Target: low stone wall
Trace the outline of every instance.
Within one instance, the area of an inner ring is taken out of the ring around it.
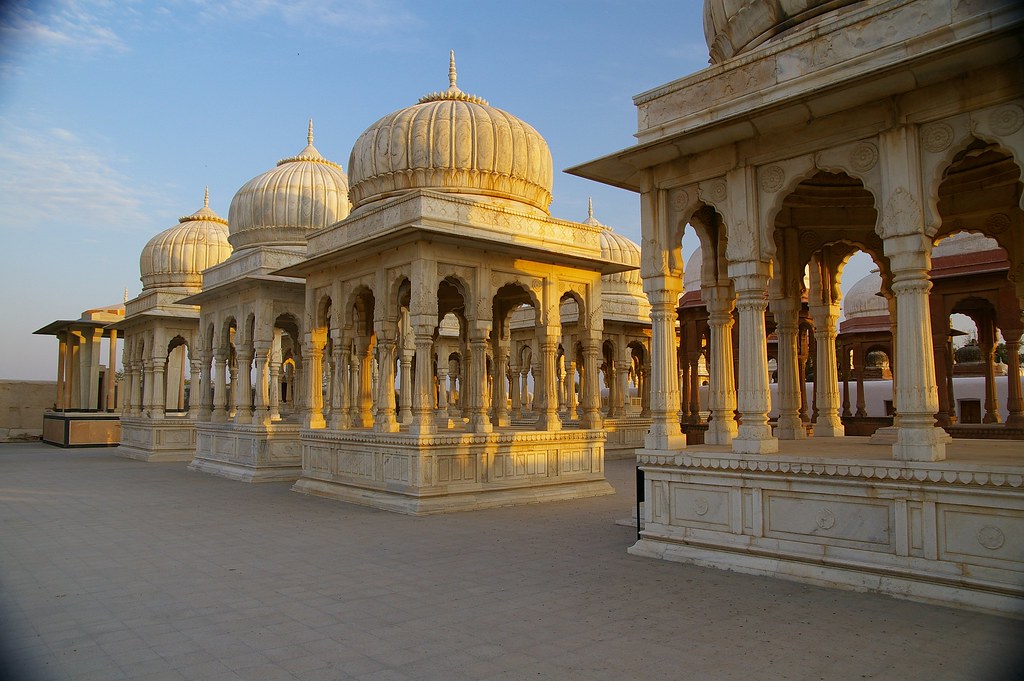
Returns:
[[[43,426],[43,414],[45,409],[53,407],[56,394],[56,382],[50,381],[0,380],[0,442],[34,440],[41,439]]]

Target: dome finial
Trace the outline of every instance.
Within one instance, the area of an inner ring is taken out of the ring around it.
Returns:
[[[208,184],[205,189],[204,198],[204,208],[209,208],[209,191]]]
[[[454,90],[457,89],[457,75],[454,51],[453,48],[450,52],[449,79],[450,83],[450,89]]]
[[[594,219],[593,206],[592,197],[588,197],[588,219]]]
[[[314,138],[313,129],[313,121],[310,117],[308,125],[308,132],[307,136],[308,144],[312,146]]]
[[[127,303],[129,299],[129,294],[127,286],[124,290],[123,297],[123,303]]]

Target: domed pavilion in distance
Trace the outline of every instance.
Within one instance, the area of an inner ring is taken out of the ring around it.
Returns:
[[[232,250],[228,240],[228,223],[209,208],[209,193],[207,189],[202,209],[180,219],[178,224],[154,236],[142,250],[139,265],[143,288],[139,296],[127,302],[125,319],[114,326],[122,331],[124,338],[123,362],[125,394],[122,399],[121,439],[117,454],[143,460],[192,460],[195,446],[195,420],[198,413],[200,372],[199,347],[199,306],[180,302],[201,290],[203,271],[227,259]],[[192,393],[186,397],[186,381]]]

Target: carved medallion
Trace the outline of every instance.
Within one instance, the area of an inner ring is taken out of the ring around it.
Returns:
[[[996,213],[987,218],[985,225],[989,233],[994,234],[1000,234],[1006,231],[1010,227],[1011,221],[1008,215],[1004,213]]]
[[[785,181],[785,173],[783,169],[776,165],[764,167],[761,171],[760,185],[762,190],[768,193],[774,193],[781,189]]]
[[[923,128],[921,132],[922,145],[929,153],[938,153],[944,151],[951,145],[953,138],[953,131],[952,127],[945,123],[934,123]]]
[[[719,180],[712,183],[710,190],[710,197],[713,201],[720,202],[726,198],[727,194],[727,186],[725,181]]]
[[[697,497],[694,501],[694,511],[698,516],[702,516],[706,515],[709,509],[709,504],[708,500],[704,497]]]
[[[999,108],[992,112],[989,119],[990,126],[995,133],[1001,135],[1009,135],[1018,131],[1024,124],[1024,109],[1016,105],[1008,105]]]
[[[850,155],[850,163],[854,170],[861,172],[866,172],[872,169],[876,164],[878,160],[878,151],[876,145],[866,142],[862,142],[854,147]]]
[[[681,211],[685,209],[689,203],[689,197],[685,189],[679,188],[671,190],[669,197],[670,206],[677,211]]]
[[[802,246],[812,251],[815,250],[818,245],[819,241],[817,234],[809,230],[805,230],[800,233],[799,240]]]
[[[830,529],[835,525],[836,521],[835,517],[831,510],[827,508],[823,508],[819,512],[815,521],[817,526],[821,529],[826,530]]]
[[[983,547],[990,550],[996,550],[1003,546],[1005,539],[1004,533],[997,527],[991,525],[987,525],[978,530],[977,537],[978,543]]]

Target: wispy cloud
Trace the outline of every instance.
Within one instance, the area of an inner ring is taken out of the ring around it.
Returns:
[[[206,18],[218,20],[229,17],[236,20],[274,18],[290,26],[318,30],[326,28],[354,33],[382,33],[395,30],[406,30],[421,23],[413,12],[398,6],[389,0],[221,0],[207,1],[196,2],[200,7],[200,15]]]
[[[91,52],[105,50],[126,51],[128,47],[114,29],[111,14],[118,11],[111,3],[100,0],[56,0],[50,3],[30,3],[23,0],[5,4],[0,13],[0,45],[5,45],[0,50],[9,52],[23,46],[28,46],[35,50],[73,50]]]
[[[85,230],[130,230],[152,225],[153,202],[163,204],[164,200],[148,190],[133,183],[131,179],[111,165],[109,155],[69,130],[60,128],[32,129],[18,126],[0,117],[0,196],[6,197],[0,204],[0,233],[9,230],[59,229],[63,226],[75,226]]]

